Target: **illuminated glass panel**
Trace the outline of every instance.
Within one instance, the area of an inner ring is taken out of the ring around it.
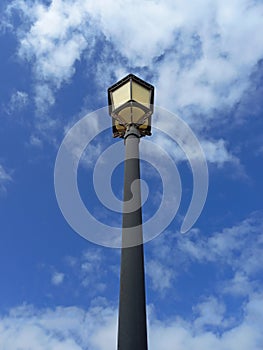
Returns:
[[[118,116],[121,121],[125,124],[134,123],[140,123],[143,118],[145,114],[145,111],[140,108],[132,106],[130,106],[122,109],[118,112]]]
[[[118,117],[125,123],[123,124],[128,124],[132,122],[132,108],[133,107],[129,106],[127,107],[126,107],[122,109],[118,112]]]
[[[145,111],[140,108],[136,107],[132,107],[132,122],[135,123],[139,123],[144,116],[145,115]]]
[[[137,83],[133,81],[132,84],[132,99],[137,102],[138,102],[148,108],[150,108],[150,101],[151,91],[142,86]]]
[[[115,109],[121,106],[127,102],[131,99],[130,92],[130,82],[127,82],[127,83],[112,92],[112,100],[114,109]]]

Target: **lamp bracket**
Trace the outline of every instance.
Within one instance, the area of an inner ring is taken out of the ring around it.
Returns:
[[[126,131],[124,135],[124,139],[126,139],[128,136],[133,135],[139,138],[142,136],[137,126],[136,125],[136,124],[131,123],[126,126]]]

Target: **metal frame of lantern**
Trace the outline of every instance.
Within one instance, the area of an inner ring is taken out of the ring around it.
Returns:
[[[135,125],[140,134],[140,137],[151,135],[151,116],[153,113],[154,87],[150,84],[132,74],[131,73],[108,89],[108,97],[109,113],[112,118],[112,125],[113,137],[117,137],[124,138],[127,127],[131,124]],[[126,86],[128,94],[125,99],[121,98],[120,99],[122,103],[118,103],[115,107],[114,100],[114,93],[121,91]],[[147,101],[142,99],[139,92],[135,90],[138,89],[147,94]],[[142,114],[133,121],[133,115],[135,111],[138,113]],[[126,117],[121,116],[126,112]]]

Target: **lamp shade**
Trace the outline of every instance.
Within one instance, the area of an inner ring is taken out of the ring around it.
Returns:
[[[144,81],[132,74],[130,74],[112,86],[108,90],[109,113],[113,120],[113,137],[123,137],[127,126],[134,123],[140,131],[141,136],[150,135],[151,125],[151,116],[153,112],[154,91],[154,87],[150,84]]]

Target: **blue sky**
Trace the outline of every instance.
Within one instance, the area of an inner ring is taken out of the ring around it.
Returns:
[[[189,164],[177,144],[155,128],[150,139],[169,153],[179,171],[183,187],[180,207],[174,219],[159,236],[145,245],[149,348],[153,350],[223,349],[232,350],[262,349],[263,294],[262,289],[263,244],[262,203],[263,59],[263,6],[261,1],[245,0],[220,1],[198,0],[194,2],[149,0],[117,1],[59,0],[47,1],[3,0],[1,4],[0,45],[0,119],[0,214],[1,222],[0,267],[0,348],[4,350],[87,350],[116,349],[120,251],[89,242],[73,231],[63,216],[57,203],[54,185],[54,168],[58,149],[67,131],[81,118],[107,105],[107,88],[127,74],[134,73],[155,86],[156,105],[177,115],[191,127],[203,148],[209,169],[209,192],[201,215],[188,234],[180,234],[180,227],[188,208],[193,190],[192,174]],[[112,140],[110,129],[98,135],[84,153],[78,172],[78,184],[82,199],[89,210],[106,225],[121,225],[121,215],[102,208],[94,190],[92,176],[95,163],[101,152],[120,140]],[[154,167],[144,161],[142,165],[142,177],[148,183],[150,194],[143,208],[145,221],[158,209],[162,192],[161,179]],[[113,173],[112,186],[117,198],[122,199],[123,167],[121,163]],[[152,116],[160,129],[168,121]],[[110,128],[110,118],[105,114]]]

